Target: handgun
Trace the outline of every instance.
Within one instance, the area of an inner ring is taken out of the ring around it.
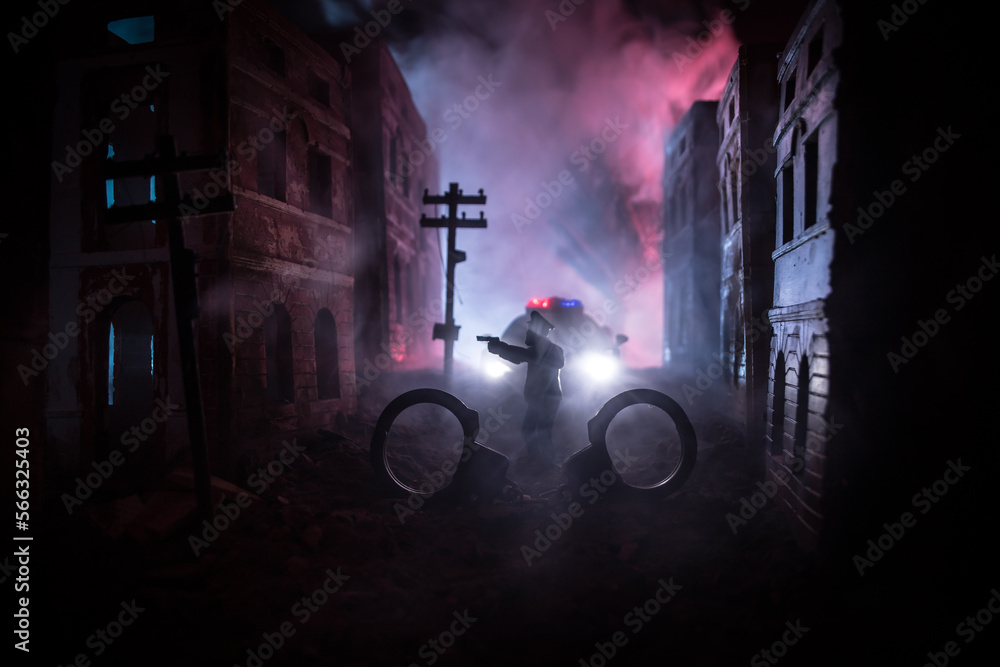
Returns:
[[[482,342],[499,342],[501,338],[487,335],[477,335],[476,340]]]

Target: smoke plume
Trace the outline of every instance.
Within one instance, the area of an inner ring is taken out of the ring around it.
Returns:
[[[631,338],[622,351],[630,365],[660,365],[662,340],[662,276],[659,248],[661,221],[663,147],[670,132],[695,99],[718,99],[738,49],[730,24],[739,20],[740,2],[709,8],[695,2],[630,4],[619,0],[515,0],[501,3],[446,0],[435,3],[405,3],[385,32],[431,135],[438,129],[442,140],[433,144],[441,167],[441,191],[455,180],[467,194],[483,188],[489,199],[484,211],[490,226],[485,230],[459,230],[458,247],[468,252],[468,261],[457,268],[456,322],[464,329],[456,348],[456,360],[477,363],[480,352],[473,335],[488,332],[498,335],[532,297],[560,296],[582,300],[588,313]],[[356,3],[349,7],[360,21],[371,20],[370,9]],[[328,4],[326,16],[346,15],[343,3],[335,13]]]

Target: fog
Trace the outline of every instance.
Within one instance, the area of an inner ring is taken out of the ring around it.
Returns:
[[[695,99],[718,99],[739,46],[719,11],[692,2],[640,7],[633,3],[517,0],[503,3],[465,2],[407,3],[384,31],[428,128],[440,167],[442,192],[454,181],[468,194],[484,188],[489,228],[458,231],[458,247],[468,253],[468,262],[457,265],[456,322],[463,328],[455,350],[457,364],[478,364],[482,345],[474,340],[476,333],[500,334],[532,297],[560,296],[580,299],[589,315],[631,338],[622,353],[630,367],[660,365],[662,341],[662,265],[659,255],[664,144],[670,132]],[[323,18],[340,29],[372,19],[370,6],[328,1],[323,4]],[[478,207],[467,207],[467,215],[479,217]]]

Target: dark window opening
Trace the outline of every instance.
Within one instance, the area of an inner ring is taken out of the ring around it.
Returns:
[[[822,25],[817,31],[810,43],[808,49],[807,76],[811,75],[823,54],[823,30]]]
[[[106,208],[110,209],[120,202],[122,206],[128,206],[152,203],[156,201],[156,185],[155,176],[147,177],[133,177],[116,180],[108,178],[105,182],[105,192]],[[114,144],[108,142],[106,158],[112,160],[115,156]],[[155,220],[150,221],[155,224]]]
[[[730,173],[730,187],[729,210],[730,228],[738,222],[739,206],[739,188],[738,167],[734,164],[734,168]]]
[[[284,201],[286,196],[286,143],[284,130],[276,133],[271,130],[266,120],[262,119],[258,136],[260,143],[264,145],[257,156],[257,173],[258,193],[276,200]]]
[[[153,42],[155,37],[155,16],[141,16],[113,21],[107,24],[107,29],[114,37],[109,39],[115,44],[127,44],[132,45]]]
[[[338,339],[335,319],[331,312],[324,308],[317,313],[314,335],[318,396],[319,400],[341,398],[340,383]]]
[[[330,86],[328,82],[310,69],[307,74],[307,82],[309,95],[314,99],[325,106],[330,106]]]
[[[818,144],[815,134],[803,143],[805,169],[804,228],[809,228],[817,222],[817,212],[818,168]]]
[[[123,206],[145,205],[155,200],[155,177],[128,177],[106,182],[106,186],[110,183],[110,187],[106,187],[108,197],[108,209],[117,204]]]
[[[793,444],[793,470],[799,472],[803,471],[806,457],[806,445],[808,430],[809,377],[808,357],[803,355],[801,359],[798,376],[798,388],[796,400],[797,401],[795,418],[796,422]]]
[[[786,373],[784,353],[778,352],[775,368],[771,427],[770,432],[770,440],[771,454],[775,456],[782,454],[784,430]]]
[[[728,233],[732,223],[729,216],[729,190],[727,189],[726,180],[724,179],[719,182],[719,193],[722,197],[722,231]]]
[[[730,100],[729,109],[729,120],[731,126],[735,119],[735,98]]]
[[[292,356],[291,319],[285,307],[279,303],[272,303],[273,315],[265,320],[266,393],[268,402],[274,404],[294,402],[294,381]]]
[[[790,106],[793,99],[794,99],[795,93],[796,78],[793,71],[787,78],[783,87],[783,110],[787,110]]]
[[[155,378],[154,373],[155,347],[153,321],[149,311],[142,301],[131,299],[110,304],[114,311],[107,322],[107,351],[106,362],[107,382],[106,393],[99,394],[98,401],[103,403],[103,429],[110,447],[117,447],[123,434],[148,417],[155,397]]]
[[[285,76],[285,54],[284,50],[270,38],[263,38],[262,51],[263,49],[264,62],[270,69],[281,76]]]
[[[310,211],[328,218],[332,216],[332,184],[331,157],[311,148],[308,153],[309,201]]]
[[[789,242],[794,236],[794,173],[793,164],[791,161],[781,170],[782,210],[782,216],[781,237],[778,243],[779,247],[785,243]]]
[[[113,320],[109,328],[108,389],[108,405],[114,405],[115,385],[129,384],[123,378],[130,375],[133,381],[135,376],[143,377],[148,366],[151,389],[153,385],[154,363],[155,355],[153,335],[136,334],[127,329],[116,332]],[[148,350],[145,342],[148,338]],[[139,385],[144,383],[140,378]]]
[[[116,310],[109,325],[107,406],[145,394],[145,399],[152,400],[154,360],[154,345],[151,319],[148,311],[140,301],[128,301]]]

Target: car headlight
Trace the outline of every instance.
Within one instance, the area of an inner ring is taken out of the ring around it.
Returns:
[[[505,375],[511,371],[511,368],[502,362],[496,359],[488,359],[484,365],[484,371],[486,375],[492,378],[499,378]]]
[[[579,364],[582,369],[591,380],[596,381],[607,381],[612,379],[617,376],[620,366],[619,359],[610,354],[604,354],[593,352],[587,352],[581,356]]]

